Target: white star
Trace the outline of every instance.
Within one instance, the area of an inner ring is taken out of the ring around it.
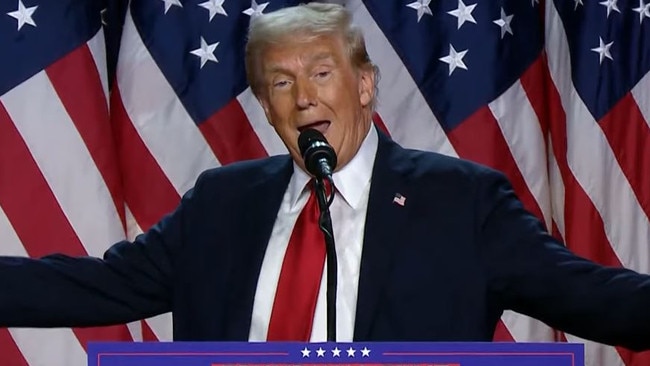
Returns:
[[[308,357],[310,356],[310,352],[311,352],[306,346],[302,351],[301,349],[302,356],[303,358]]]
[[[252,6],[243,12],[244,13],[252,17],[255,17],[262,14],[266,7],[268,6],[269,2],[264,3],[258,5],[256,1],[252,0],[251,5]]]
[[[612,10],[613,10],[620,13],[620,10],[618,9],[617,2],[619,0],[606,0],[599,3],[607,8],[607,18],[608,18]]]
[[[608,58],[611,60],[613,60],[609,50],[611,46],[612,46],[614,42],[613,41],[609,43],[605,44],[601,37],[599,37],[599,47],[595,48],[593,48],[590,50],[599,53],[600,65],[604,59],[604,58]]]
[[[11,12],[6,14],[10,16],[17,20],[17,30],[20,30],[26,23],[35,27],[37,26],[32,18],[32,14],[34,13],[38,6],[34,6],[32,7],[26,8],[22,2],[22,0],[18,0],[18,10]]]
[[[340,357],[340,353],[342,351],[337,348],[339,347],[335,347],[332,351],[333,357]]]
[[[160,0],[163,1],[165,4],[165,9],[164,13],[166,14],[170,8],[174,5],[182,8],[182,4],[181,4],[180,0]]]
[[[198,4],[200,6],[208,10],[209,12],[209,20],[210,22],[217,13],[226,16],[228,15],[223,7],[223,4],[225,0],[208,0],[208,1]]]
[[[581,5],[585,6],[584,5],[582,1],[583,0],[574,0],[575,2],[574,10],[577,10],[578,5]]]
[[[476,24],[476,20],[474,18],[471,14],[477,4],[473,4],[468,6],[465,5],[462,0],[458,0],[458,8],[447,13],[456,17],[457,17],[457,29],[461,28],[465,21],[468,21]]]
[[[348,358],[349,357],[353,357],[355,356],[355,352],[356,352],[351,346],[347,351]]]
[[[493,23],[497,24],[501,29],[501,39],[503,39],[506,33],[511,33],[509,34],[513,35],[513,32],[510,26],[510,24],[514,15],[506,15],[504,10],[505,9],[501,8],[501,15],[500,19],[494,20]]]
[[[456,68],[461,68],[467,70],[467,67],[462,60],[462,59],[469,50],[460,51],[462,52],[457,52],[454,47],[450,43],[450,51],[449,55],[438,59],[444,62],[449,65],[449,75],[451,75]]]
[[[202,36],[200,40],[201,45],[200,48],[191,51],[190,53],[197,56],[201,58],[201,64],[200,69],[204,66],[207,61],[212,61],[218,63],[216,56],[214,55],[214,51],[220,42],[216,42],[212,44],[207,44],[207,43]]]
[[[369,357],[370,351],[370,350],[365,347],[361,350],[362,354],[362,357]]]
[[[424,14],[433,15],[431,10],[429,6],[431,0],[418,0],[414,2],[413,3],[407,4],[407,6],[417,11],[418,22],[420,21]]]
[[[324,357],[325,353],[325,349],[324,351],[320,346],[318,350],[316,350],[317,354],[317,357]]]
[[[650,3],[646,4],[644,4],[644,0],[639,0],[639,7],[637,8],[631,9],[634,11],[638,13],[639,13],[640,24],[642,24],[645,17],[649,17],[650,19]]]

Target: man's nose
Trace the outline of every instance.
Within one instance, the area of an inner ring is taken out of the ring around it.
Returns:
[[[317,104],[317,95],[315,87],[308,80],[302,79],[298,79],[295,84],[295,94],[296,105],[301,109],[306,109]]]

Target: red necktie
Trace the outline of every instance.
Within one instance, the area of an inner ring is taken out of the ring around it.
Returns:
[[[324,238],[318,224],[319,210],[315,194],[310,181],[311,192],[307,202],[297,220],[286,251],[283,262],[271,316],[267,337],[268,341],[309,341],[311,333],[315,309],[326,256],[326,250]]]

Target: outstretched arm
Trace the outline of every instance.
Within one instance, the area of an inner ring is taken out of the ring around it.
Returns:
[[[108,249],[102,258],[84,257],[71,257],[59,254],[36,259],[17,257],[0,257],[0,326],[13,327],[57,327],[94,326],[123,323],[171,311],[172,281],[175,266],[174,259],[183,246],[183,232],[188,229],[185,222],[188,212],[192,210],[194,190],[190,190],[183,198],[177,209],[133,242],[119,242]]]
[[[500,296],[506,307],[539,319],[553,327],[581,337],[599,342],[636,349],[650,349],[650,276],[622,268],[604,267],[573,254],[546,232],[539,220],[525,210],[504,178],[495,174],[486,176],[480,189],[484,199],[477,201],[485,203],[479,209],[479,233],[483,241],[482,254],[492,289]]]

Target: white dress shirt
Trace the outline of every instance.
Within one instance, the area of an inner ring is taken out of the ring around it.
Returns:
[[[338,265],[337,288],[337,341],[344,342],[352,341],[353,337],[363,239],[371,176],[378,145],[378,135],[375,128],[371,127],[358,152],[346,166],[333,174],[334,183],[337,189],[330,210],[334,234]],[[265,254],[255,295],[249,341],[266,341],[273,304],[285,252],[296,221],[309,196],[309,190],[305,188],[311,177],[299,168],[294,161],[294,171],[282,201]],[[323,342],[327,340],[326,303],[326,285],[327,261],[321,280],[310,342]]]

